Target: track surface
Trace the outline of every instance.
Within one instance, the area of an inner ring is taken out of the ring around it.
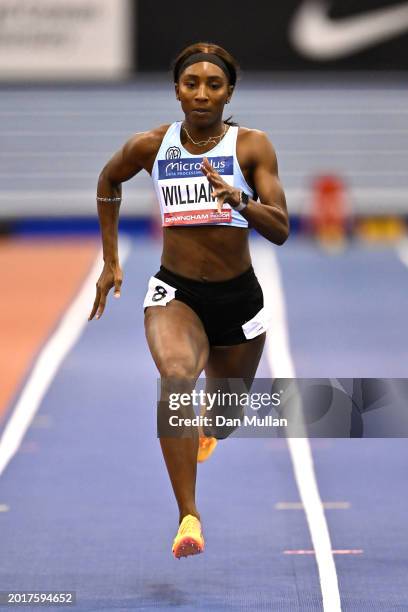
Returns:
[[[199,466],[198,499],[206,536],[207,551],[199,557],[178,562],[171,557],[170,549],[177,523],[177,514],[155,433],[155,367],[146,351],[141,306],[147,279],[157,266],[160,250],[155,242],[139,239],[132,242],[130,255],[125,265],[125,284],[121,301],[111,300],[101,321],[89,324],[78,343],[65,359],[17,453],[1,477],[0,503],[9,509],[0,513],[2,549],[0,568],[2,589],[76,589],[79,610],[144,610],[149,608],[191,610],[322,610],[321,597],[314,555],[284,553],[312,549],[304,513],[298,509],[276,509],[278,503],[299,501],[286,443],[282,440],[232,439],[220,444],[209,462]],[[408,594],[405,579],[406,497],[403,493],[407,453],[405,440],[317,440],[311,441],[322,502],[348,502],[348,508],[325,510],[334,549],[364,551],[335,556],[343,610],[405,610]],[[369,300],[371,324],[361,325],[365,305],[361,288],[358,297],[361,313],[340,307],[346,289],[355,287],[357,270],[363,279],[381,264],[384,268],[376,287],[386,294],[392,279],[398,287],[406,271],[392,250],[373,253],[357,246],[330,262],[331,277],[326,284],[317,282],[327,274],[327,259],[311,245],[289,242],[286,249],[277,249],[286,295],[293,359],[299,375],[327,375],[340,370],[343,376],[357,372],[353,356],[358,347],[363,375],[378,374],[381,358],[394,375],[405,376],[398,354],[406,342],[402,329],[404,291],[389,320],[389,337],[399,340],[376,350],[371,336],[383,318],[384,302]],[[328,325],[336,313],[326,311],[327,302],[337,304],[336,326]],[[263,359],[258,374],[268,375],[268,363]],[[303,281],[306,269],[313,270],[313,282]],[[319,337],[311,332],[320,327],[325,331]],[[336,282],[337,273],[342,275],[343,283]]]
[[[287,504],[300,501],[287,446],[284,440],[232,439],[220,444],[209,462],[199,466],[198,498],[206,539],[206,554],[178,562],[169,553],[177,525],[177,513],[155,432],[155,368],[145,346],[141,305],[148,277],[159,267],[159,246],[148,239],[133,239],[125,270],[124,292],[120,301],[111,300],[103,319],[88,325],[62,363],[17,453],[0,476],[0,590],[76,590],[79,610],[252,610],[297,611],[323,609],[317,567],[312,548],[310,534],[303,510]],[[153,79],[117,89],[9,89],[1,92],[0,114],[4,118],[0,201],[4,214],[94,214],[93,198],[97,174],[108,157],[131,134],[180,117],[167,82]],[[407,270],[392,247],[371,248],[355,243],[341,255],[330,258],[309,244],[290,239],[282,249],[275,249],[282,277],[292,359],[297,376],[407,377]],[[293,86],[249,79],[230,108],[239,123],[266,130],[277,148],[284,185],[294,196],[305,191],[311,173],[333,170],[341,172],[362,196],[396,204],[406,195],[406,136],[408,117],[401,88],[352,85]],[[404,439],[340,440],[311,440],[317,480],[332,542],[343,611],[408,610],[408,588],[406,583],[407,449]],[[25,361],[2,394],[0,432],[5,430],[36,357],[86,275],[96,248],[92,241],[79,247],[83,255],[64,293],[25,354]],[[150,210],[148,177],[140,177],[125,187],[127,201],[122,213]],[[27,319],[27,306],[20,300],[2,326],[20,329],[18,321]],[[8,366],[13,345],[2,344],[2,379],[10,381]],[[29,294],[31,318],[42,312],[45,296]],[[8,275],[8,292],[21,291],[20,276]],[[34,260],[27,255],[23,272],[35,279]],[[264,356],[257,375],[271,376],[270,364]],[[59,265],[64,280],[72,257]],[[51,245],[46,237],[40,247],[45,252]],[[2,268],[16,261],[8,255]]]

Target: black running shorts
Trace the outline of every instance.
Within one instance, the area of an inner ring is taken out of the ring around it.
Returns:
[[[224,281],[210,281],[206,282],[190,279],[174,273],[161,266],[159,272],[150,278],[148,290],[144,302],[144,307],[155,306],[164,306],[174,299],[178,300],[188,305],[198,316],[202,322],[211,346],[226,346],[240,344],[248,341],[265,332],[269,324],[269,317],[265,309],[262,290],[252,266],[244,273],[232,279]]]

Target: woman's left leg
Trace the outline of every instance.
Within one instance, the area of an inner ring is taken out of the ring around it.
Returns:
[[[246,386],[250,387],[255,376],[264,347],[266,336],[266,331],[250,341],[240,344],[229,346],[211,346],[209,356],[205,370],[207,378],[244,378]]]
[[[239,392],[249,392],[254,379],[265,344],[266,332],[251,340],[241,344],[229,346],[211,346],[209,356],[205,369],[206,377],[206,393],[212,393],[222,392],[231,393],[235,390]],[[203,427],[203,435],[212,436],[219,438],[226,438],[236,427],[215,428],[215,415],[223,415],[241,417],[241,407],[232,405],[228,406],[216,406],[210,411],[202,410],[202,414],[212,417],[212,427]],[[233,389],[227,379],[235,379],[242,379],[242,383],[238,384],[237,389]]]

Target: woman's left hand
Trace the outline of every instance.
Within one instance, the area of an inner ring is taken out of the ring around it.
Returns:
[[[212,195],[217,198],[217,209],[220,214],[224,203],[227,203],[234,207],[238,206],[240,202],[240,190],[230,185],[224,181],[216,170],[211,165],[206,157],[204,157],[201,167],[202,171],[208,180],[212,188]]]

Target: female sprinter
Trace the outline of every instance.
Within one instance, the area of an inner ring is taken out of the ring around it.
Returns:
[[[277,159],[272,145],[263,131],[238,126],[223,118],[224,105],[229,103],[236,85],[238,64],[227,51],[215,44],[197,43],[183,50],[175,60],[173,70],[176,96],[184,114],[184,120],[134,135],[107,163],[99,177],[97,199],[103,245],[104,267],[97,284],[96,297],[89,319],[102,316],[109,291],[113,286],[115,298],[120,296],[122,272],[118,258],[118,219],[122,183],[144,169],[151,175],[161,208],[163,231],[163,250],[160,271],[150,279],[145,301],[145,328],[148,345],[161,377],[162,385],[158,411],[167,406],[170,392],[191,391],[203,369],[208,379],[243,378],[249,386],[254,378],[263,349],[268,318],[263,308],[263,294],[252,267],[248,244],[248,226],[253,228],[273,244],[282,245],[288,237],[289,227],[285,198],[278,176]],[[203,460],[211,453],[216,442],[215,437],[199,437],[197,427],[191,427],[188,437],[159,435],[163,454],[179,509],[179,529],[172,547],[175,558],[203,552],[204,546],[199,513],[195,501],[197,458]],[[191,406],[183,412],[191,416]]]

